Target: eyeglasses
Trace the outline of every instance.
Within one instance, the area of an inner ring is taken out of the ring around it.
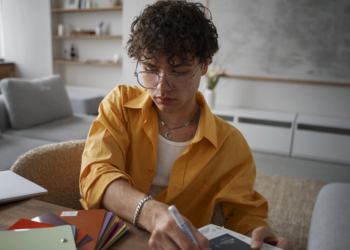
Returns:
[[[149,71],[141,71],[137,72],[137,67],[139,62],[137,62],[135,71],[134,76],[138,78],[137,79],[138,83],[144,88],[149,89],[156,89],[159,83],[160,83],[161,77],[165,77],[169,86],[174,90],[181,91],[187,90],[190,86],[191,84],[191,80],[194,79],[201,65],[202,64],[199,65],[194,74],[194,75],[191,76],[185,73],[167,73],[166,75],[160,76],[157,72]]]

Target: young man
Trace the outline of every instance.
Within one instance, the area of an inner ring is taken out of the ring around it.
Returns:
[[[206,9],[203,5],[184,1],[160,1],[148,6],[132,24],[131,35],[127,45],[129,56],[137,60],[135,77],[141,87],[118,86],[101,103],[98,117],[91,127],[83,155],[80,185],[82,198],[81,202],[85,209],[95,209],[103,207],[119,216],[152,233],[148,244],[154,249],[209,249],[209,242],[195,229],[209,224],[216,204],[221,203],[227,228],[253,237],[253,248],[258,249],[264,240],[285,249],[292,249],[287,240],[273,233],[264,220],[267,216],[268,205],[265,199],[253,189],[256,175],[254,161],[249,147],[239,131],[211,113],[202,95],[198,90],[201,76],[205,75],[212,57],[218,49],[217,34],[214,24],[205,15]],[[176,224],[168,211],[169,205],[176,205],[199,243],[199,247],[192,243]]]

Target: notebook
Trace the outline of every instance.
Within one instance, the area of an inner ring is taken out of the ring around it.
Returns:
[[[47,194],[47,190],[32,182],[24,178],[9,170],[5,171],[0,171],[0,204],[11,202],[18,200],[26,199],[42,195]]]
[[[104,220],[107,213],[105,209],[100,209],[96,210],[89,210],[67,211],[60,211],[55,214],[70,224],[74,225],[81,230],[85,231],[92,237],[92,241],[89,242],[79,247],[79,250],[88,250],[95,249]]]
[[[32,221],[44,223],[58,226],[63,225],[71,225],[71,224],[52,213],[48,213],[41,215],[32,219]],[[86,243],[93,240],[92,239],[89,235],[88,236],[86,231],[82,231],[80,228],[75,225],[73,225],[77,227],[77,233],[76,242],[77,246],[81,246],[81,245]]]
[[[126,232],[129,230],[129,229],[124,222],[121,222],[119,221],[107,238],[103,243],[98,249],[99,250],[106,250],[115,242]]]
[[[250,243],[251,245],[251,238],[228,229],[211,224],[198,229],[198,231],[206,237],[210,242],[210,249],[213,250],[251,250]],[[260,249],[261,250],[283,250],[279,248],[265,243],[264,243]]]
[[[29,231],[53,228],[65,226],[71,226],[71,235],[73,236],[73,240],[78,249],[79,250],[106,250],[116,242],[120,237],[126,233],[129,229],[123,221],[111,213],[103,209],[98,210],[59,211],[57,214],[49,213],[43,214],[30,220],[24,218],[20,219],[7,230],[24,231]],[[34,240],[41,242],[41,239],[38,234],[31,233]],[[36,246],[28,249],[35,249],[40,246],[39,242]],[[11,244],[16,244],[13,240]],[[44,241],[43,246],[46,246]]]
[[[96,249],[100,249],[100,247],[105,240],[113,230],[114,228],[117,224],[119,220],[119,218],[117,216],[113,215],[113,218],[111,218],[107,228],[105,228],[104,232],[101,238],[100,237],[96,246]]]
[[[107,212],[107,213],[104,220],[102,227],[100,231],[100,233],[97,241],[99,242],[106,229],[108,229],[110,222],[111,224],[111,219],[116,217],[115,216],[112,212]]]
[[[18,220],[17,222],[7,229],[8,230],[25,229],[43,228],[48,227],[55,227],[55,225],[53,225],[45,223],[41,223],[37,222],[27,219],[21,218],[23,219]]]
[[[87,232],[94,240],[83,246],[78,245],[78,250],[106,250],[116,242],[120,237],[126,233],[129,229],[126,225],[126,223],[121,221],[120,218],[107,211],[103,209],[98,210],[88,210],[66,211],[60,211],[56,214],[71,224],[76,226],[81,229]]]
[[[23,250],[23,249],[30,250],[76,250],[76,248],[72,232],[71,226],[65,225],[66,226],[61,226],[45,228],[25,230],[0,231],[0,249]]]
[[[41,223],[37,222],[22,218],[23,219],[18,220],[17,222],[7,229],[8,230],[24,230],[41,228],[54,227],[56,226],[54,225],[43,223]],[[73,237],[75,240],[75,244],[77,244],[76,241],[77,230],[75,226],[71,225],[73,236]]]

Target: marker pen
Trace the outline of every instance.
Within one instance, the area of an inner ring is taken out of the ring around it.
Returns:
[[[172,216],[176,222],[177,224],[184,233],[188,236],[190,240],[196,244],[198,247],[199,245],[196,239],[192,233],[191,232],[187,225],[183,220],[182,217],[175,206],[176,205],[173,205],[168,208],[168,209]]]

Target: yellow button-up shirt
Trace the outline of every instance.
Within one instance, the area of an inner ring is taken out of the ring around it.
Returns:
[[[216,204],[221,202],[226,220],[225,227],[243,234],[259,226],[269,226],[264,220],[267,216],[268,206],[266,200],[258,193],[254,191],[254,185],[256,174],[255,164],[249,147],[241,133],[225,121],[212,114],[201,93],[197,92],[196,101],[202,108],[202,114],[197,133],[187,148],[175,162],[172,168],[168,188],[154,198],[159,201],[170,205],[175,204],[181,214],[186,217],[198,228],[209,224]],[[158,134],[159,130],[157,113],[153,107],[153,101],[145,89],[134,86],[117,86],[101,103],[99,109],[99,115],[92,125],[87,139],[82,159],[82,165],[80,178],[81,202],[85,209],[99,209],[106,187],[114,180],[122,178],[143,193],[147,194],[151,186],[156,166]]]

